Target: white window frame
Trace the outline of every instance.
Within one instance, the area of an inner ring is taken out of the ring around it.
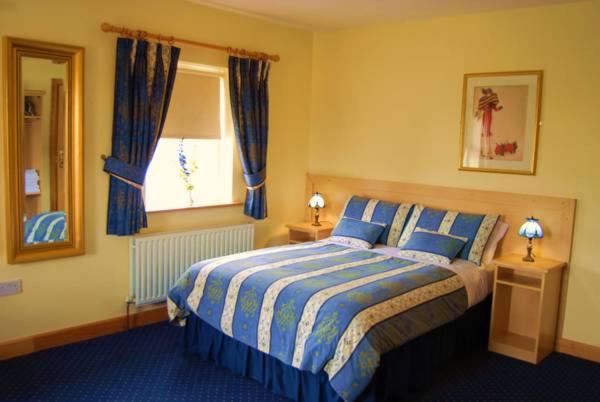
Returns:
[[[186,72],[218,77],[220,86],[219,124],[221,141],[231,141],[232,147],[221,147],[221,160],[229,160],[232,165],[232,174],[221,179],[227,181],[226,185],[231,187],[231,201],[213,205],[203,205],[188,207],[164,209],[148,210],[148,214],[164,212],[174,212],[194,209],[198,209],[218,207],[238,206],[244,204],[239,199],[243,192],[242,170],[238,155],[237,144],[234,137],[233,126],[231,115],[230,106],[228,102],[228,68],[224,67],[184,61],[178,61],[178,74],[182,69]],[[144,185],[143,194],[145,194],[146,189]]]

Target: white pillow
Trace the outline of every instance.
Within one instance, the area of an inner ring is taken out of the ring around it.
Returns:
[[[493,230],[484,249],[482,257],[481,266],[485,267],[494,259],[498,244],[506,234],[510,225],[502,221],[498,221]]]

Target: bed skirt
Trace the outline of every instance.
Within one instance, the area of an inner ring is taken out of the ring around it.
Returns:
[[[371,383],[357,400],[361,402],[369,402],[405,399],[412,393],[426,386],[437,368],[445,364],[454,357],[484,348],[487,343],[491,308],[491,295],[487,299],[466,311],[464,315],[455,320],[425,334],[383,355],[380,364]],[[183,341],[186,351],[199,355],[202,359],[209,360],[238,374],[254,379],[276,394],[298,401],[311,401],[338,402],[343,400],[329,385],[327,374],[323,371],[315,374],[297,369],[240,342],[224,334],[203,321],[194,314],[187,319],[183,337]]]

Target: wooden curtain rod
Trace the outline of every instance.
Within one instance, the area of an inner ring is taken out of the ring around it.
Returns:
[[[279,55],[270,55],[265,53],[250,51],[243,49],[223,46],[211,44],[179,38],[172,36],[165,36],[160,34],[156,34],[141,30],[134,30],[124,27],[117,27],[107,23],[103,23],[101,26],[102,31],[119,33],[120,35],[138,39],[153,39],[159,41],[159,42],[164,41],[170,44],[179,43],[189,45],[202,47],[214,50],[223,51],[233,55],[255,59],[268,60],[278,62],[280,59]]]

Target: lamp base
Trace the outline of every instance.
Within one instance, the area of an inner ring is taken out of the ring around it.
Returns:
[[[315,208],[314,221],[312,224],[312,226],[321,226],[321,223],[319,221],[319,208]]]
[[[532,244],[532,240],[533,239],[529,238],[529,242],[527,246],[527,255],[522,258],[523,261],[528,262],[535,262],[532,251],[533,247]]]

